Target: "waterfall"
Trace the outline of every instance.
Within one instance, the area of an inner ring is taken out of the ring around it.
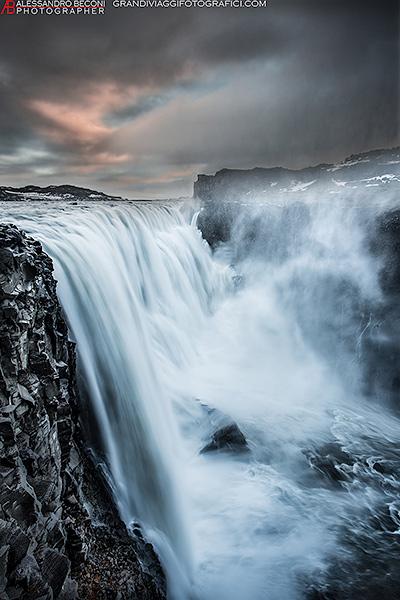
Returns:
[[[212,253],[197,229],[194,208],[183,202],[126,203],[10,203],[4,208],[7,218],[41,240],[54,261],[58,290],[78,352],[81,375],[90,406],[88,427],[105,457],[120,513],[127,525],[138,520],[157,549],[167,573],[169,594],[172,600],[299,600],[315,598],[388,597],[400,584],[398,565],[400,473],[400,421],[391,404],[398,396],[398,260],[389,253],[398,252],[396,219],[392,228],[382,218],[393,206],[355,202],[351,196],[344,202],[323,202],[318,199],[278,206],[265,203],[235,204],[231,239]],[[200,452],[216,429],[211,415],[229,416],[248,440],[248,453]]]
[[[191,542],[188,530],[184,486],[180,476],[182,453],[181,440],[160,373],[187,360],[191,350],[191,336],[195,334],[211,309],[212,302],[229,280],[227,269],[217,269],[194,222],[191,226],[179,206],[90,206],[83,209],[74,207],[43,211],[39,205],[22,222],[26,230],[40,240],[53,259],[59,294],[73,338],[77,342],[78,358],[86,390],[90,398],[90,414],[95,417],[120,513],[126,525],[138,520],[144,527],[147,537],[153,541],[166,568],[170,595],[174,598],[187,598],[192,571]]]

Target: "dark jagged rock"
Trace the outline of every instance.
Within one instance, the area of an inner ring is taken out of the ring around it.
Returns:
[[[165,581],[157,558],[151,545],[144,540],[138,528],[129,533],[121,521],[113,504],[110,491],[84,449],[80,437],[75,379],[75,348],[68,340],[68,331],[56,294],[56,284],[52,274],[52,261],[43,251],[40,243],[27,237],[14,226],[0,225],[0,599],[108,599],[112,598],[154,600],[165,598]]]
[[[216,451],[247,452],[249,449],[246,439],[239,427],[229,416],[218,410],[210,407],[203,402],[199,401],[201,412],[204,430],[209,431],[210,428],[214,429],[213,435],[207,435],[206,443],[200,451],[200,454]]]
[[[216,431],[212,436],[211,440],[201,451],[201,453],[205,453],[219,450],[234,451],[247,451],[248,449],[246,439],[235,422]]]

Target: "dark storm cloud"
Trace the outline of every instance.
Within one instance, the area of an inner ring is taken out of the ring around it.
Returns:
[[[22,16],[0,18],[0,158],[3,173],[18,171],[32,181],[36,175],[81,180],[88,176],[100,182],[97,168],[118,193],[131,174],[132,182],[142,174],[156,190],[157,173],[162,184],[172,166],[170,182],[191,180],[186,168],[214,170],[218,167],[284,164],[299,166],[379,145],[393,145],[398,139],[398,93],[399,41],[398,2],[387,0],[383,3],[353,0],[333,2],[329,0],[272,1],[267,9],[107,9],[106,17]],[[46,172],[46,152],[50,158]]]
[[[241,60],[273,49],[274,28],[265,18],[265,11],[254,11],[250,14],[244,14],[205,10],[144,10],[114,9],[110,8],[105,18],[76,17],[68,19],[64,17],[15,17],[11,27],[2,21],[0,25],[4,27],[1,37],[1,59],[21,85],[28,85],[35,93],[44,89],[53,97],[73,92],[69,86],[84,81],[96,81],[100,78],[114,80],[120,83],[153,84],[168,84],[181,76],[189,64],[203,64],[208,61]]]

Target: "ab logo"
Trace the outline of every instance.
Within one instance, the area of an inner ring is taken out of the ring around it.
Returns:
[[[15,0],[5,0],[4,6],[3,7],[0,13],[0,15],[12,15],[16,13],[16,9],[15,4],[16,4]]]

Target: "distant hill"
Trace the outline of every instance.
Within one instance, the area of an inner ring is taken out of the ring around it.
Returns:
[[[7,201],[13,201],[40,200],[47,201],[90,200],[96,201],[118,199],[122,198],[116,197],[92,190],[71,185],[63,185],[42,187],[31,185],[19,188],[9,187],[4,186],[0,187],[0,200]]]

